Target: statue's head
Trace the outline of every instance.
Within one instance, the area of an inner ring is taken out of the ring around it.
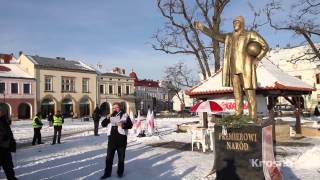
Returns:
[[[238,16],[234,18],[233,23],[234,31],[239,32],[237,31],[242,31],[244,28],[244,24],[245,26],[244,21],[244,17],[242,16]]]

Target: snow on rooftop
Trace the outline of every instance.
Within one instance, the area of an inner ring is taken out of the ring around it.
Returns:
[[[291,76],[280,69],[268,59],[264,58],[258,65],[256,70],[257,74],[257,83],[258,89],[276,89],[297,90],[313,90],[314,88],[310,85],[295,77]],[[222,69],[215,74],[199,84],[199,85],[194,87],[188,92],[192,95],[194,94],[211,93],[221,93],[232,92],[232,87],[222,87]]]
[[[22,69],[19,64],[0,64],[0,66],[3,66],[12,70],[8,71],[0,71],[0,77],[17,78],[33,78],[33,76],[29,74],[22,70]]]
[[[273,86],[277,82],[284,86],[302,88],[309,89],[313,89],[313,86],[312,86],[297,78],[286,73],[279,68],[268,59],[266,58],[261,61],[261,62],[258,66],[257,71],[257,75],[258,87],[264,87]]]

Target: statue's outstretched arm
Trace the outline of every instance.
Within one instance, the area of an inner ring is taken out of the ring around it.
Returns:
[[[197,21],[195,21],[194,24],[195,29],[199,30],[203,33],[210,37],[215,39],[216,40],[220,42],[225,43],[226,36],[225,34],[221,34],[217,32],[215,32],[210,29],[199,22]]]

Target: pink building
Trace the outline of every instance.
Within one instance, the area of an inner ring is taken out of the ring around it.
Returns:
[[[36,93],[35,84],[35,79],[21,69],[19,64],[0,64],[0,108],[5,108],[10,116],[11,116],[12,120],[21,119],[31,119],[35,112],[35,97]]]

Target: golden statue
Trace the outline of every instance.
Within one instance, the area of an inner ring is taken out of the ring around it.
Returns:
[[[223,68],[223,73],[222,80],[223,86],[228,86],[229,88],[232,84],[234,94],[236,109],[236,115],[239,116],[243,114],[243,88],[248,99],[249,111],[249,115],[252,119],[257,120],[256,88],[257,84],[256,73],[256,66],[258,63],[265,55],[269,49],[268,45],[264,39],[256,32],[252,31],[246,31],[244,28],[244,20],[243,16],[237,16],[233,21],[234,32],[229,33],[225,34],[221,34],[218,32],[214,32],[200,23],[201,22],[194,22],[194,27],[209,36],[220,42],[225,43],[224,49]]]

